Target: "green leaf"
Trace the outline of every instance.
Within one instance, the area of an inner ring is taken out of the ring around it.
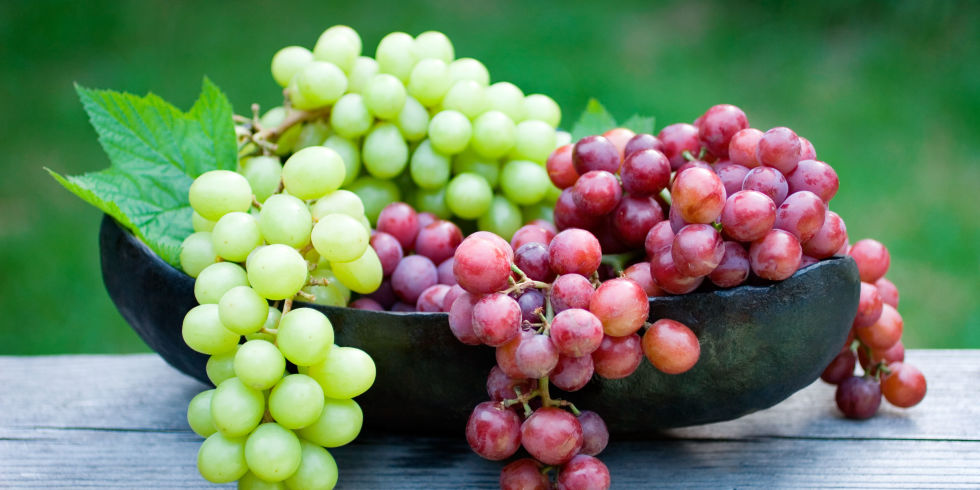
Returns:
[[[191,211],[188,200],[188,190],[195,177],[210,170],[219,169],[235,170],[237,163],[237,150],[230,102],[212,82],[205,77],[199,98],[186,114],[152,93],[143,97],[111,91],[87,89],[76,85],[77,92],[103,147],[110,160],[111,166],[101,171],[75,176],[64,176],[46,169],[65,188],[113,217],[132,232],[168,263],[178,266],[180,246],[183,239],[193,231],[190,222]]]
[[[651,116],[642,116],[635,114],[621,124],[621,127],[628,129],[638,134],[642,133],[653,134],[655,126],[655,118]]]
[[[589,100],[585,109],[572,129],[572,140],[576,141],[586,136],[600,134],[608,130],[616,127],[616,122],[610,113],[595,98]]]

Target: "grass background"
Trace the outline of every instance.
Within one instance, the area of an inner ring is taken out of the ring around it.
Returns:
[[[322,1],[278,2],[112,1],[7,1],[0,3],[0,123],[5,151],[0,159],[0,306],[5,313],[0,328],[0,354],[146,351],[115,310],[102,286],[96,249],[100,213],[62,189],[40,169],[43,165],[68,174],[97,170],[108,163],[72,89],[72,82],[142,94],[152,90],[182,108],[189,107],[205,74],[225,90],[240,114],[254,101],[268,107],[282,99],[267,69],[274,51],[291,43],[311,47],[322,29],[341,22],[359,30],[368,55],[387,31],[443,30],[454,41],[457,56],[477,57],[489,67],[492,79],[512,81],[529,93],[548,93],[562,105],[566,129],[591,95],[597,97],[620,119],[635,113],[656,115],[658,128],[671,122],[691,121],[715,103],[733,103],[744,109],[753,127],[790,126],[815,143],[819,157],[837,168],[842,186],[831,206],[846,219],[852,240],[873,236],[887,244],[893,257],[889,277],[899,286],[908,347],[980,347],[980,157],[980,3],[970,1],[814,2],[762,2],[752,5],[707,1],[593,3],[562,1],[516,2],[359,2],[354,6]]]

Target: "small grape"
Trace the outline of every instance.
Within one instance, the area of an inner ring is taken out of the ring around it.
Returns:
[[[495,293],[488,295],[477,301],[473,308],[473,317],[472,324],[474,333],[484,344],[495,347],[504,344],[519,334],[522,316],[520,307],[516,300],[504,294]]]
[[[697,362],[700,356],[700,345],[696,336],[689,327],[677,321],[668,319],[662,319],[653,323],[644,335],[642,341],[643,351],[649,361],[659,370],[667,374],[681,374],[691,369]]]
[[[531,458],[522,458],[507,465],[502,469],[499,483],[501,490],[549,490],[553,487],[547,476],[541,472],[541,464]]]
[[[200,473],[205,479],[213,483],[227,483],[235,481],[247,473],[248,469],[244,455],[245,437],[229,437],[219,433],[214,433],[208,437],[200,447],[197,458],[197,466]]]
[[[288,90],[294,107],[304,110],[316,109],[328,106],[337,101],[347,90],[347,79],[345,73],[338,67],[332,63],[324,61],[313,61],[304,65],[295,75],[290,82]],[[296,92],[292,91],[295,86]]]
[[[677,123],[664,127],[657,136],[664,148],[661,150],[670,162],[672,169],[676,170],[687,161],[682,154],[687,151],[696,156],[699,152],[700,148],[699,132],[698,128],[693,125],[685,123]]]
[[[597,270],[601,259],[602,251],[598,240],[590,233],[584,230],[576,229],[568,229],[559,233],[554,237],[549,245],[549,253],[552,269],[559,274],[579,274],[583,276],[589,276]]]
[[[466,428],[466,437],[470,446],[477,454],[486,459],[493,460],[503,460],[513,455],[519,448],[521,444],[521,425],[517,414],[509,408],[503,408],[496,402],[483,402],[475,407],[469,418]]]
[[[581,454],[574,457],[560,469],[557,480],[559,490],[571,490],[585,488],[596,490],[607,490],[611,484],[611,479],[608,468],[597,458],[585,454]]]
[[[881,389],[885,397],[891,404],[903,408],[908,408],[920,403],[926,393],[926,381],[921,371],[912,365],[901,362],[895,362],[888,365],[889,373],[882,378]]]
[[[265,400],[261,391],[248,387],[239,378],[230,378],[217,386],[211,400],[211,416],[217,430],[222,434],[228,437],[242,437],[253,431],[259,424],[265,409]]]
[[[376,367],[371,357],[363,351],[357,348],[333,346],[324,361],[310,366],[307,374],[319,383],[326,397],[334,399],[346,399],[353,398],[367,391],[374,382],[376,375]]]
[[[412,70],[407,85],[407,92],[428,108],[438,105],[443,99],[450,87],[451,80],[448,69],[447,62],[436,58],[426,58],[419,61]]]
[[[263,238],[270,244],[282,244],[294,248],[302,248],[308,244],[313,226],[313,217],[305,203],[297,197],[285,194],[278,194],[269,197],[263,205],[258,217],[259,229]]]
[[[559,356],[559,362],[549,376],[550,381],[557,387],[562,390],[569,392],[577,391],[583,388],[593,376],[594,370],[594,364],[591,356],[572,357],[564,356]]]
[[[286,192],[300,199],[307,200],[317,199],[338,189],[345,180],[346,168],[343,160],[337,152],[329,148],[321,146],[312,146],[298,151],[288,158],[282,169],[282,179]]]
[[[796,168],[800,158],[801,144],[797,134],[790,129],[785,127],[777,127],[769,130],[759,139],[756,152],[756,156],[760,164],[775,168],[785,175],[789,175]]]
[[[339,475],[337,465],[332,455],[321,446],[300,440],[301,450],[300,465],[292,475],[284,481],[287,488],[295,488],[307,490],[329,490],[335,488]]]
[[[283,376],[286,367],[285,358],[276,346],[270,342],[256,339],[248,341],[239,348],[234,357],[234,375],[245,385],[255,390],[265,390],[274,386]]]
[[[451,165],[449,156],[433,148],[431,140],[427,139],[422,141],[414,151],[410,160],[409,168],[411,177],[415,184],[424,189],[437,189],[445,186],[450,177]]]
[[[296,308],[283,315],[279,323],[277,338],[277,346],[287,360],[299,366],[308,366],[322,362],[330,352],[334,339],[333,327],[329,319],[320,311],[310,308]]]
[[[342,137],[350,139],[355,139],[365,134],[371,129],[374,119],[368,108],[362,95],[355,93],[349,93],[341,97],[332,108],[330,114],[330,123],[333,130]]]
[[[206,219],[216,221],[225,214],[236,211],[247,212],[251,206],[252,200],[252,191],[246,178],[240,174],[226,170],[212,170],[198,176],[190,186],[189,199],[192,208],[200,215]]]
[[[413,97],[407,96],[403,107],[394,122],[406,140],[414,142],[421,140],[426,136],[430,119],[429,114],[423,105]]]
[[[479,154],[487,158],[494,159],[502,157],[510,152],[516,143],[516,127],[514,121],[504,113],[496,110],[490,110],[479,116],[472,124],[472,147]]]
[[[427,31],[418,35],[415,39],[413,47],[417,60],[423,60],[431,58],[438,59],[448,64],[452,62],[455,57],[453,45],[447,36],[441,32],[437,31]]]
[[[712,107],[705,112],[698,127],[700,140],[713,155],[722,158],[728,158],[730,142],[735,134],[740,131],[748,128],[748,121],[743,111],[735,106],[727,104],[721,104]]]
[[[185,238],[182,243],[179,257],[181,269],[191,277],[198,277],[201,272],[209,266],[217,262],[218,256],[213,247],[211,236],[210,232],[203,231],[194,233]]]
[[[591,355],[593,362],[595,373],[606,379],[622,379],[632,374],[639,366],[644,356],[641,337],[636,333],[621,337],[615,337],[604,335],[598,347]]]
[[[408,163],[409,151],[405,140],[396,126],[390,123],[379,123],[367,135],[363,141],[362,158],[365,169],[373,176],[380,179],[390,179],[400,174]]]
[[[511,273],[509,259],[505,249],[491,241],[471,236],[464,240],[455,251],[453,271],[460,286],[473,294],[485,294],[502,289],[506,285]]]
[[[863,282],[874,283],[886,274],[890,264],[890,255],[886,247],[878,241],[871,239],[863,239],[854,244],[850,249],[849,253],[857,263],[859,274]]]
[[[214,426],[210,413],[210,404],[214,389],[203,391],[190,400],[187,411],[187,418],[188,424],[195,433],[202,437],[206,438],[218,431]]]
[[[450,63],[449,66],[450,77],[454,82],[460,80],[472,80],[477,82],[484,86],[489,86],[489,73],[485,66],[478,60],[471,58],[460,58]]]
[[[369,244],[369,237],[368,230],[357,220],[345,214],[333,213],[322,217],[313,228],[311,235],[313,247],[323,258],[332,262],[350,262],[362,256]]]
[[[298,437],[291,431],[275,423],[264,423],[249,435],[244,447],[245,457],[249,469],[257,476],[265,481],[274,482],[282,481],[292,476],[300,466],[302,450]]]
[[[324,405],[324,398],[323,391],[315,380],[305,374],[290,374],[280,380],[271,391],[268,398],[268,410],[275,420],[283,427],[290,429],[297,429],[311,425],[319,418]]]
[[[277,84],[282,87],[286,87],[295,74],[304,66],[313,61],[314,57],[313,53],[301,46],[289,46],[279,50],[272,58],[271,67],[272,75]]]
[[[403,32],[392,32],[383,37],[378,45],[375,56],[381,72],[394,75],[403,81],[407,81],[417,60],[414,45],[415,41],[413,37]]]
[[[546,464],[552,465],[563,464],[569,461],[581,450],[583,443],[582,427],[576,418],[570,413],[558,408],[550,407],[545,407],[537,410],[521,424],[520,433],[520,440],[525,449],[536,459]]]
[[[442,110],[433,116],[429,123],[428,132],[433,148],[445,154],[450,155],[459,153],[467,147],[473,134],[473,127],[467,117],[462,113],[451,110]]]
[[[758,167],[750,170],[746,175],[742,185],[742,190],[751,190],[758,191],[766,195],[771,198],[777,207],[784,201],[788,194],[788,184],[783,174],[776,169],[771,167]]]
[[[360,37],[354,29],[343,25],[335,25],[325,30],[319,37],[312,52],[315,59],[333,63],[347,73],[351,73],[361,52],[362,44]]]
[[[367,85],[373,77],[379,73],[379,67],[377,61],[370,57],[364,56],[358,56],[355,60],[352,67],[348,72],[348,92],[359,94],[363,92]]]
[[[838,384],[835,397],[838,408],[843,412],[846,417],[854,419],[867,419],[875,415],[880,405],[882,393],[879,382],[869,377],[863,377],[851,376]]]
[[[507,198],[503,196],[497,195],[491,201],[490,206],[486,213],[480,216],[477,220],[477,227],[501,236],[511,237],[522,224],[523,220],[521,209]]]
[[[446,203],[452,213],[464,219],[474,219],[484,214],[489,210],[493,197],[493,190],[485,178],[475,173],[464,172],[457,175],[450,181],[446,188]]]
[[[551,298],[554,311],[556,314],[566,310],[575,308],[587,310],[595,293],[594,287],[587,278],[579,274],[569,273],[571,274],[563,274],[557,277],[552,285]]]
[[[527,120],[538,120],[547,123],[550,127],[555,128],[559,126],[561,121],[561,110],[557,103],[551,98],[545,95],[539,94],[532,94],[526,96],[524,100],[525,115]]]
[[[363,413],[356,401],[349,399],[337,399],[325,398],[323,408],[317,420],[311,424],[297,431],[298,435],[304,439],[319,445],[332,448],[346,445],[355,439],[361,430],[363,423]]]
[[[280,244],[273,244],[255,250],[250,258],[247,275],[248,281],[259,295],[267,299],[280,300],[293,297],[305,285],[308,272],[306,262],[300,253],[293,248]]]

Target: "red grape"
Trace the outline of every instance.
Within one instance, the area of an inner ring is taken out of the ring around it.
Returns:
[[[519,388],[522,394],[526,394],[533,390],[537,387],[537,379],[515,379],[510,377],[498,366],[494,366],[489,373],[487,381],[487,391],[492,401],[500,401],[517,398],[517,394],[514,387]]]
[[[798,268],[802,255],[802,249],[797,238],[792,234],[783,230],[773,229],[762,238],[750,244],[749,254],[752,271],[761,278],[776,281],[781,281],[790,277]]]
[[[608,468],[597,458],[584,454],[579,454],[561,468],[557,480],[557,490],[606,490],[610,488],[611,480]]]
[[[501,470],[500,481],[500,490],[550,490],[552,487],[548,477],[540,471],[541,467],[540,463],[530,458],[522,458],[507,465]]]
[[[874,350],[885,350],[893,346],[901,337],[903,329],[903,320],[900,314],[890,305],[884,304],[880,315],[875,323],[869,326],[863,327],[855,327],[856,336],[863,342]]]
[[[557,188],[564,189],[572,186],[579,177],[572,160],[572,144],[567,144],[556,149],[548,158],[546,164],[546,168],[551,181]]]
[[[529,242],[518,248],[515,253],[514,264],[531,279],[537,281],[549,282],[553,281],[556,276],[550,265],[550,255],[547,247],[539,242]]]
[[[604,336],[597,350],[592,353],[595,374],[607,379],[622,379],[635,372],[643,359],[642,340],[637,333],[622,337]]]
[[[777,127],[769,130],[759,139],[756,156],[760,164],[772,167],[787,175],[795,169],[800,159],[801,145],[799,138],[791,129],[784,127]]]
[[[547,246],[556,233],[550,229],[544,227],[538,224],[532,223],[523,226],[516,231],[510,241],[511,248],[516,252],[521,246],[527,243],[536,242]]]
[[[412,249],[419,227],[418,217],[415,210],[406,203],[398,202],[393,202],[384,207],[379,215],[377,222],[377,230],[390,234],[398,240],[404,250],[408,250]]]
[[[375,231],[370,238],[370,244],[377,254],[382,266],[383,275],[386,277],[391,275],[404,256],[403,249],[399,241],[393,235],[379,231]]]
[[[680,215],[677,206],[671,206],[668,213],[668,221],[670,225],[672,232],[675,233],[685,226],[690,223],[684,220]]]
[[[733,163],[727,160],[723,160],[713,165],[713,169],[717,173],[725,188],[727,197],[741,190],[744,180],[750,169],[747,167]]]
[[[668,221],[663,221],[653,226],[646,235],[644,246],[647,256],[652,258],[659,254],[666,249],[669,253],[669,249],[672,245],[675,233]]]
[[[903,343],[900,340],[886,350],[880,350],[868,348],[859,348],[857,357],[863,369],[872,375],[877,373],[877,365],[882,362],[889,364],[897,362],[903,362],[905,357],[905,351]]]
[[[603,338],[603,326],[600,320],[592,313],[586,310],[578,308],[573,308],[562,311],[555,315],[551,323],[550,335],[560,354],[571,357],[579,357],[591,354],[598,348]]]
[[[810,191],[817,195],[827,204],[834,197],[839,187],[839,179],[833,168],[824,162],[810,159],[799,161],[797,168],[791,173],[786,176],[790,194],[805,190]]]
[[[520,419],[514,411],[508,408],[503,408],[499,403],[488,401],[476,406],[470,416],[466,428],[466,438],[471,448],[483,458],[491,460],[501,460],[512,456],[519,448],[521,444],[521,426]]]
[[[562,390],[570,392],[576,391],[584,387],[592,377],[594,370],[594,364],[591,356],[574,357],[564,356],[560,355],[558,363],[549,376],[550,381],[557,387]]]
[[[727,288],[734,287],[744,282],[748,278],[750,271],[750,261],[748,252],[741,243],[733,241],[726,241],[724,244],[724,254],[718,266],[710,273],[708,277],[711,282],[720,287]]]
[[[415,305],[421,292],[438,282],[438,272],[436,267],[430,259],[421,255],[411,255],[402,259],[396,267],[391,276],[392,286],[398,298],[406,304]]]
[[[601,260],[602,250],[596,237],[587,231],[573,228],[562,231],[554,237],[548,247],[551,266],[554,271],[559,274],[575,273],[588,277],[597,270]]]
[[[659,152],[663,152],[663,144],[657,137],[646,133],[639,133],[628,141],[624,149],[624,159],[627,158],[635,152],[645,150],[655,150]]]
[[[586,214],[576,206],[573,196],[572,188],[566,188],[561,193],[555,205],[554,212],[554,218],[556,227],[561,230],[573,228],[587,229],[593,227],[599,223],[600,217],[593,216]]]
[[[782,204],[788,194],[788,184],[784,175],[777,170],[771,167],[757,167],[750,170],[746,175],[742,185],[742,190],[751,190],[758,191],[770,197],[776,206]]]
[[[823,224],[813,237],[802,244],[804,254],[811,256],[818,259],[824,259],[833,256],[847,241],[847,233],[845,224],[842,218],[835,212],[828,210],[825,217]]]
[[[473,331],[484,344],[496,347],[501,345],[512,339],[519,334],[521,322],[521,310],[516,300],[504,294],[496,293],[482,297],[473,307]]]
[[[878,241],[871,239],[863,239],[854,244],[850,249],[849,253],[857,263],[859,274],[863,282],[874,283],[886,274],[890,263],[890,255],[886,247]]]
[[[612,218],[613,225],[616,236],[627,246],[632,249],[643,245],[648,232],[656,224],[664,220],[664,213],[659,203],[651,197],[636,197],[626,194],[614,211]]]
[[[613,143],[603,136],[586,136],[573,145],[572,158],[574,168],[579,175],[595,170],[601,170],[613,173],[618,172],[620,165],[620,152]]]
[[[473,330],[472,319],[472,313],[474,305],[479,301],[480,296],[475,296],[463,291],[452,304],[450,308],[448,322],[451,330],[455,337],[463,343],[467,345],[480,345],[480,340]]]
[[[879,382],[869,377],[863,377],[851,376],[838,384],[835,397],[838,407],[846,417],[854,419],[866,419],[874,416],[880,406],[882,393]]]
[[[623,277],[632,280],[641,286],[648,297],[653,297],[662,296],[665,294],[654,281],[651,274],[649,261],[644,261],[632,265],[626,268],[623,272]]]
[[[670,162],[671,168],[676,170],[687,161],[683,155],[683,151],[690,151],[695,157],[699,153],[700,147],[700,142],[698,134],[698,128],[693,125],[685,123],[676,123],[663,128],[657,137],[661,142],[663,146],[662,151]]]
[[[452,257],[456,248],[461,242],[463,238],[462,233],[457,225],[449,221],[443,220],[439,220],[419,230],[415,243],[415,253],[428,257],[435,263],[440,263],[448,258]]]
[[[508,241],[497,235],[491,232],[481,230],[470,234],[468,238],[477,238],[488,241],[495,245],[498,249],[504,253],[509,263],[512,262],[514,257],[513,250]]]
[[[418,229],[421,229],[439,220],[439,218],[434,214],[430,212],[421,212],[417,213]]]
[[[821,375],[821,379],[830,384],[838,384],[853,375],[856,364],[856,356],[849,348],[845,348],[837,355],[825,369]]]
[[[495,358],[499,367],[510,377],[516,379],[525,379],[524,375],[517,366],[515,357],[517,349],[523,340],[531,337],[535,333],[525,330],[521,330],[519,335],[495,349]]]
[[[882,299],[876,287],[871,284],[862,282],[860,286],[860,297],[857,312],[853,322],[854,328],[868,327],[876,323],[881,315],[883,308],[883,304]]]
[[[437,268],[438,283],[451,286],[457,285],[457,281],[453,272],[454,258],[451,256],[440,263]]]
[[[582,427],[578,421],[570,412],[554,407],[542,407],[531,414],[520,427],[520,439],[525,449],[536,459],[546,464],[553,465],[563,464],[569,461],[581,450],[583,443]]]
[[[535,334],[521,341],[515,352],[515,363],[523,375],[528,378],[540,378],[548,375],[557,364],[559,355],[558,350],[550,337],[546,335]]]
[[[621,161],[623,160],[625,152],[625,148],[628,143],[636,134],[631,130],[624,128],[614,128],[603,133],[602,136],[611,142],[617,150]]]
[[[443,301],[451,286],[443,284],[436,284],[424,290],[419,296],[416,305],[416,310],[420,312],[442,312]]]
[[[875,282],[875,285],[878,289],[884,303],[888,304],[895,308],[898,308],[899,296],[899,291],[892,281],[884,277],[882,277]]]
[[[741,190],[729,196],[721,215],[722,228],[725,235],[735,240],[746,242],[753,241],[761,238],[772,229],[776,219],[776,206],[770,197],[755,190]]]
[[[601,322],[605,334],[620,337],[634,333],[641,328],[647,319],[649,312],[649,300],[643,288],[634,281],[623,278],[617,278],[603,282],[595,292],[589,304],[589,309]]]
[[[684,227],[675,235],[672,245],[671,251],[675,266],[681,274],[691,277],[699,277],[707,275],[716,268],[721,261],[724,254],[724,242],[720,234],[714,227],[704,224],[692,224]]]
[[[564,274],[556,278],[552,285],[551,294],[551,301],[554,312],[558,313],[565,310],[573,308],[588,309],[591,299],[595,293],[595,289],[589,280],[583,276],[578,274]]]
[[[536,289],[529,289],[520,295],[517,300],[522,312],[522,321],[532,323],[540,323],[541,321],[539,314],[543,314],[545,309],[545,295]]]
[[[369,294],[368,297],[376,301],[385,308],[389,308],[397,301],[397,297],[393,290],[390,278],[385,278],[380,285],[377,290]]]
[[[384,311],[383,306],[376,301],[370,298],[366,297],[362,297],[355,300],[351,302],[349,306],[354,309],[374,311]]]
[[[636,196],[641,196],[657,194],[670,183],[671,169],[670,162],[661,152],[652,149],[633,151],[625,160],[621,170],[622,187],[630,194]]]
[[[734,163],[751,169],[760,165],[756,155],[759,140],[762,138],[763,134],[760,130],[752,128],[747,128],[739,131],[733,135],[730,141],[728,151],[728,158]]]
[[[643,351],[648,360],[659,370],[667,374],[681,374],[693,368],[700,356],[700,344],[692,330],[682,323],[671,319],[661,319],[651,325],[642,338],[642,345]]]
[[[886,399],[895,406],[903,408],[909,408],[919,403],[924,397],[926,393],[926,381],[921,371],[912,365],[901,362],[896,362],[888,365],[889,373],[882,378],[881,389]]]
[[[672,294],[686,294],[695,290],[703,281],[704,277],[692,277],[684,275],[679,271],[674,262],[672,257],[672,253],[665,249],[664,252],[654,256],[651,261],[651,274],[657,285],[663,290]]]
[[[800,191],[789,195],[777,209],[774,228],[785,230],[795,235],[801,243],[809,240],[819,231],[824,222],[827,210],[826,205],[816,194],[808,191]]]
[[[816,159],[816,152],[814,147],[812,143],[807,139],[801,136],[799,138],[801,145],[800,160]]]
[[[580,454],[595,456],[599,454],[604,450],[608,443],[609,435],[608,429],[605,423],[598,413],[588,410],[584,410],[578,415],[578,419],[583,431],[583,445]]]
[[[676,209],[683,220],[689,223],[707,224],[716,220],[720,215],[726,200],[725,188],[719,177],[712,170],[694,167],[679,173],[675,178],[675,182],[671,192],[672,210]]]
[[[728,158],[730,142],[734,134],[748,127],[748,120],[743,111],[734,105],[726,104],[720,104],[709,108],[702,117],[699,126],[699,139],[710,152],[720,158]]]
[[[699,168],[711,171],[712,173],[716,173],[712,165],[702,160],[694,160],[686,162],[676,169],[674,175],[674,179],[669,186],[669,190],[673,191],[674,186],[676,183],[676,177],[680,175],[684,171],[691,168]]]
[[[594,170],[585,173],[578,179],[572,189],[572,194],[576,207],[584,213],[593,216],[601,216],[611,212],[619,202],[622,196],[622,188],[615,176],[610,172],[599,170]]]
[[[457,284],[452,285],[444,298],[442,311],[446,312],[450,312],[452,306],[456,299],[466,291]]]
[[[484,294],[500,290],[506,287],[509,278],[511,274],[510,261],[512,260],[498,244],[486,239],[471,235],[458,246],[454,255],[453,271],[459,285],[468,291],[475,294]],[[510,245],[505,242],[508,251]]]

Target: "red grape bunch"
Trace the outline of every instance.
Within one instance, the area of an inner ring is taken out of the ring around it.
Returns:
[[[487,389],[490,400],[476,406],[467,422],[466,437],[473,451],[490,460],[507,460],[522,447],[531,455],[503,467],[500,484],[503,489],[552,489],[552,478],[561,489],[598,489],[610,487],[609,470],[596,456],[606,447],[610,434],[598,413],[578,410],[570,401],[551,397],[550,384],[566,392],[581,390],[595,375],[614,380],[633,374],[645,355],[656,368],[673,375],[692,369],[701,354],[698,339],[687,326],[667,318],[648,324],[649,311],[648,292],[639,283],[625,276],[600,282],[597,273],[603,255],[599,240],[585,229],[569,228],[556,234],[548,222],[535,222],[518,229],[510,242],[485,230],[470,235],[457,247],[453,260],[453,273],[462,292],[453,300],[449,313],[449,325],[454,335],[465,344],[495,347],[497,364],[488,374]]]

